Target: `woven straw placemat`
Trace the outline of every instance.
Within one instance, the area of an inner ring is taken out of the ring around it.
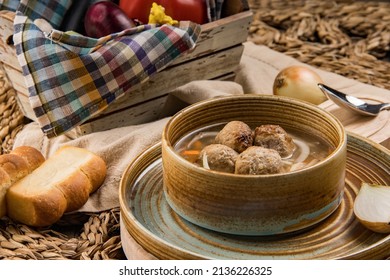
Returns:
[[[250,29],[249,41],[265,45],[270,48],[293,57],[304,63],[379,87],[390,89],[390,3],[386,1],[351,1],[345,0],[333,1],[311,0],[306,1],[300,0],[293,1],[275,0],[248,0],[255,16]],[[35,229],[12,221],[7,218],[0,219],[0,259],[125,259],[121,244],[119,226],[119,208],[97,214],[84,215],[61,221],[58,225],[44,229]],[[14,91],[7,80],[0,64],[0,154],[8,153],[12,148],[14,138],[27,122],[23,116],[15,100]]]
[[[23,125],[23,120],[24,118],[16,102],[15,96],[15,92],[8,81],[1,63],[0,64],[0,143],[1,145],[0,150],[0,154],[8,153],[12,148],[13,144],[13,140],[18,132],[22,129]]]
[[[249,40],[257,44],[263,44],[277,51],[293,57],[302,62],[324,70],[339,74],[352,79],[386,89],[390,89],[390,1],[343,1],[297,0],[293,1],[273,0],[248,0],[254,12],[254,17],[250,32]]]

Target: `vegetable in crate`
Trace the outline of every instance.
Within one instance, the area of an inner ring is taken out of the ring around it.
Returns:
[[[165,24],[174,25],[178,24],[178,21],[173,19],[169,16],[165,14],[165,8],[162,6],[155,3],[153,3],[152,6],[149,17],[149,23],[152,24]]]
[[[65,14],[60,27],[59,29],[63,31],[73,31],[84,35],[86,34],[84,26],[84,20],[85,14],[90,6],[98,2],[100,2],[103,0],[85,0],[81,1],[73,1],[72,5],[70,7]],[[111,1],[112,2],[118,2],[117,0],[115,1]],[[104,0],[106,1],[110,1],[110,0]]]
[[[155,3],[164,7],[166,15],[170,16],[174,19],[179,21],[183,21],[188,20],[200,24],[206,23],[208,21],[207,12],[207,5],[205,0],[120,0],[119,3],[120,8],[127,14],[129,18],[137,19],[146,24],[148,21],[149,14],[153,3]]]
[[[126,15],[119,6],[109,1],[101,1],[90,6],[87,11],[85,17],[84,23],[86,34],[91,37],[99,38],[113,33],[119,32],[126,29],[131,28],[136,26],[135,22]]]
[[[223,1],[221,12],[221,18],[227,17],[244,11],[249,9],[250,8],[247,0],[230,0],[228,1]]]
[[[136,19],[145,24],[148,23],[148,19],[151,7],[153,2],[157,2],[158,1],[150,0],[119,0],[119,7],[126,13],[128,17],[132,19]]]
[[[158,0],[157,2],[165,8],[166,13],[174,19],[179,21],[183,21],[187,20],[192,21],[196,23],[201,24],[207,23],[208,19],[207,14],[207,7],[206,0]]]

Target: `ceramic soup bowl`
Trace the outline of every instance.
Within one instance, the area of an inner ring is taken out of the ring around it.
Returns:
[[[326,218],[336,210],[342,199],[345,182],[346,154],[346,134],[342,125],[335,117],[314,105],[295,99],[271,95],[250,94],[215,98],[200,102],[185,108],[170,119],[163,131],[162,142],[163,186],[164,194],[170,207],[183,218],[199,226],[219,232],[242,235],[271,235],[288,233],[312,227]],[[318,139],[330,147],[324,159],[310,166],[301,169],[274,174],[256,175],[244,175],[211,170],[185,159],[178,151],[177,146],[180,141],[195,131],[207,131],[207,128],[220,127],[229,122],[237,120],[246,123],[253,129],[262,124],[276,124],[303,137],[308,136]]]

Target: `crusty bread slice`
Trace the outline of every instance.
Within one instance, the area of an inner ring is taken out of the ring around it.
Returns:
[[[15,220],[31,226],[48,226],[58,221],[65,212],[73,211],[79,208],[86,203],[90,194],[96,190],[104,181],[106,174],[106,165],[103,159],[86,149],[69,146],[61,148],[41,165],[31,173],[11,186],[8,191],[6,196],[7,202],[7,212],[9,217]]]
[[[1,168],[6,172],[7,172],[11,180],[11,183],[13,183],[27,175],[29,172],[29,167],[27,161],[23,158],[17,155],[13,154],[4,154],[0,156],[0,168]]]
[[[21,157],[27,162],[29,170],[29,174],[30,173],[42,164],[45,160],[45,159],[41,152],[33,147],[29,146],[21,146],[14,148],[10,153],[10,154],[17,155]]]
[[[11,180],[9,175],[8,174],[4,169],[0,168],[0,218],[4,216],[6,213],[6,205],[5,198],[7,191],[11,185]]]
[[[42,154],[36,149],[32,147],[28,146],[21,146],[16,148],[9,154],[4,154],[0,155],[0,218],[6,215],[6,193],[10,186],[14,183],[27,175],[35,169],[44,162],[44,158]]]

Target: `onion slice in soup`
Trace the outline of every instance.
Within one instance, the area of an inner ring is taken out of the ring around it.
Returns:
[[[299,163],[305,161],[310,154],[310,148],[307,143],[306,143],[303,141],[297,139],[293,139],[294,143],[300,148],[300,153],[298,157],[294,160],[295,163]]]

